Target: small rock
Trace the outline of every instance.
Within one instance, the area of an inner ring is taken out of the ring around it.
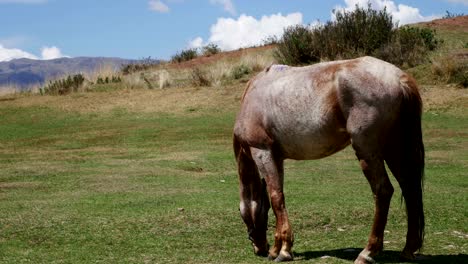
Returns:
[[[225,183],[225,180],[220,180],[221,183]]]
[[[344,232],[346,230],[342,228],[338,228],[337,230],[341,232]]]
[[[184,210],[184,208],[178,208],[179,213],[180,212],[183,212]]]
[[[331,258],[329,257],[331,256],[326,255],[322,256],[321,259]]]

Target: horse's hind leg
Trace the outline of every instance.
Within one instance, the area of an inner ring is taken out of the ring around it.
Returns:
[[[283,176],[284,171],[283,166],[283,159],[272,150],[264,150],[252,148],[252,155],[259,170],[261,176],[265,178],[267,183],[268,191],[270,195],[271,204],[276,218],[275,242],[269,253],[269,258],[278,261],[288,261],[293,259],[293,257],[291,249],[293,245],[293,235],[285,205],[285,200],[283,192]]]
[[[394,190],[386,172],[383,159],[377,150],[368,149],[368,146],[374,145],[366,139],[361,140],[355,137],[353,139],[353,147],[359,160],[362,170],[370,185],[374,196],[375,206],[374,220],[369,238],[368,243],[364,250],[360,254],[354,263],[373,263],[373,257],[383,250],[383,246],[384,232],[387,221],[388,212],[391,198]]]
[[[270,207],[265,181],[260,179],[257,168],[251,156],[249,149],[244,149],[236,139],[235,142],[235,151],[238,168],[240,187],[240,210],[241,216],[248,229],[248,234],[249,238],[252,242],[255,254],[262,256],[267,256],[269,247],[266,234],[268,222],[268,211]]]

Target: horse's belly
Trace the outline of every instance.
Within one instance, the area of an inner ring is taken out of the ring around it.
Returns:
[[[333,154],[343,149],[350,144],[350,137],[345,128],[345,124],[341,124],[332,118],[330,119],[322,120],[324,124],[318,124],[318,122],[311,120],[302,121],[300,120],[290,119],[282,124],[277,124],[274,134],[275,141],[280,145],[284,158],[300,160],[319,159]]]

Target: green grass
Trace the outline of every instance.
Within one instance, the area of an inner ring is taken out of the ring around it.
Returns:
[[[246,231],[238,212],[238,185],[235,164],[231,148],[231,131],[235,115],[232,110],[212,109],[205,108],[180,113],[132,112],[120,107],[108,112],[73,112],[45,106],[37,107],[8,104],[0,107],[0,263],[259,263],[267,261],[253,255]],[[298,262],[351,263],[366,242],[372,219],[373,207],[371,192],[350,148],[332,157],[317,161],[300,162],[288,161],[286,165],[285,193],[296,240],[294,250]],[[421,263],[467,262],[468,209],[466,173],[467,169],[467,117],[444,113],[429,112],[424,115],[424,125],[427,159],[425,198],[427,223],[426,244],[423,253],[433,257]],[[397,191],[392,202],[386,237],[386,251],[378,260],[385,262],[398,262],[398,253],[404,245],[405,229],[405,211],[399,200],[401,194]],[[270,242],[274,216],[270,213]],[[322,259],[325,254],[333,257]]]
[[[456,27],[444,28],[433,27],[426,24],[416,24],[417,27],[421,27],[435,29],[437,39],[442,40],[439,47],[433,51],[429,53],[429,60],[425,63],[406,70],[416,78],[420,84],[436,84],[440,85],[450,83],[446,80],[434,74],[433,67],[433,63],[436,63],[445,58],[451,61],[453,67],[459,59],[459,63],[466,64],[466,59],[463,59],[463,56],[457,56],[457,54],[466,54],[468,51],[466,44],[468,43],[468,31]],[[458,83],[455,81],[450,81],[453,83]],[[453,58],[454,54],[456,59]]]

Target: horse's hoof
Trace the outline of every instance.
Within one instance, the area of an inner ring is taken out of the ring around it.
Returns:
[[[410,261],[414,261],[416,258],[414,254],[410,252],[405,252],[403,251],[400,256],[400,260],[403,261],[407,262]]]
[[[291,254],[287,253],[280,253],[277,258],[274,259],[275,262],[282,262],[291,261],[293,260],[293,256]]]
[[[355,259],[354,264],[373,264],[377,263],[372,257],[368,256],[367,256],[360,254],[356,260]]]
[[[252,244],[254,251],[255,255],[263,257],[267,257],[269,253],[268,248],[269,250],[269,244],[266,244],[266,245],[263,249],[258,247],[253,243]]]
[[[261,257],[265,257],[269,256],[268,254],[268,250],[258,250],[260,251],[256,251],[255,254],[256,255]]]

